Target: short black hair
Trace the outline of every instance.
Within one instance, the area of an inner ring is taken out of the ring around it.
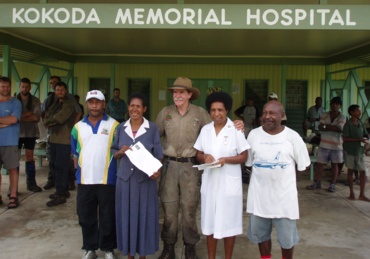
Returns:
[[[55,85],[55,87],[60,86],[64,87],[68,92],[68,87],[66,83],[64,82],[57,82]]]
[[[113,92],[116,91],[120,91],[120,89],[118,88],[114,88]]]
[[[358,104],[352,104],[354,105],[350,105],[348,108],[348,114],[352,116],[351,113],[352,112],[361,106],[357,105]]]
[[[4,82],[8,82],[11,86],[11,79],[8,77],[2,76],[1,78],[0,76],[0,81]]]
[[[337,96],[337,97],[332,98],[330,102],[330,105],[332,103],[336,103],[342,106],[342,102],[341,98]]]
[[[50,76],[49,80],[50,79],[54,79],[54,78],[58,80],[58,82],[59,82],[63,81],[61,79],[61,77],[57,76],[53,75],[55,76]]]
[[[206,101],[206,108],[209,113],[212,103],[217,102],[221,102],[223,103],[225,108],[228,112],[228,113],[231,111],[233,102],[231,96],[225,92],[214,92],[207,96]]]
[[[130,105],[132,99],[140,99],[142,101],[142,105],[143,107],[147,107],[147,98],[144,94],[140,93],[133,93],[133,95],[132,93],[128,99],[128,105]]]
[[[31,82],[29,78],[23,78],[19,81],[22,83],[29,83],[27,84],[31,85]]]

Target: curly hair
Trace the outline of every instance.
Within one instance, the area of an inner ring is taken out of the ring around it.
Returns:
[[[207,96],[206,101],[206,108],[209,113],[212,103],[217,102],[221,102],[223,103],[225,108],[228,112],[228,114],[231,110],[233,101],[230,95],[224,92],[214,92]]]

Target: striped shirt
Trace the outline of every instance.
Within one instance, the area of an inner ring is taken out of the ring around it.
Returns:
[[[320,147],[325,148],[331,150],[343,150],[343,145],[342,132],[326,131],[321,131],[321,136]],[[323,124],[329,125],[336,126],[342,131],[344,126],[346,122],[346,116],[341,113],[331,122],[330,113],[331,112],[325,112],[320,118],[320,123]]]
[[[78,159],[78,167],[76,173],[76,180],[78,184],[108,184],[115,185],[116,181],[117,165],[117,161],[113,158],[113,154],[110,149],[113,142],[118,125],[119,125],[117,121],[105,114],[104,115],[103,119],[94,126],[88,121],[88,115],[86,116],[73,127],[71,135],[71,146],[74,157]]]

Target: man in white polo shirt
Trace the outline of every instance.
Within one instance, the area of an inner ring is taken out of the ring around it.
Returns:
[[[118,122],[104,113],[105,107],[105,98],[102,92],[97,90],[93,90],[87,93],[86,100],[86,104],[88,111],[87,115],[73,127],[71,135],[71,142],[72,152],[74,156],[75,168],[77,168],[76,179],[78,185],[77,194],[77,211],[79,219],[79,223],[82,229],[83,243],[82,247],[85,251],[82,258],[85,259],[97,258],[95,250],[99,249],[105,252],[105,259],[111,259],[115,258],[113,251],[116,247],[115,204],[115,190],[117,166],[117,161],[113,157],[110,148],[114,140]]]

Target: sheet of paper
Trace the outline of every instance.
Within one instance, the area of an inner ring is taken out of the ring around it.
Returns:
[[[198,165],[193,165],[193,167],[197,167],[199,169],[197,170],[202,170],[206,169],[213,168],[221,167],[221,165],[216,163],[220,162],[217,160],[211,163]]]
[[[137,142],[135,145],[131,146],[132,150],[128,150],[127,149],[126,154],[132,163],[139,169],[144,172],[149,176],[153,175],[153,173],[157,172],[159,168],[163,167],[162,166],[161,162],[157,159],[143,146],[141,142]]]

